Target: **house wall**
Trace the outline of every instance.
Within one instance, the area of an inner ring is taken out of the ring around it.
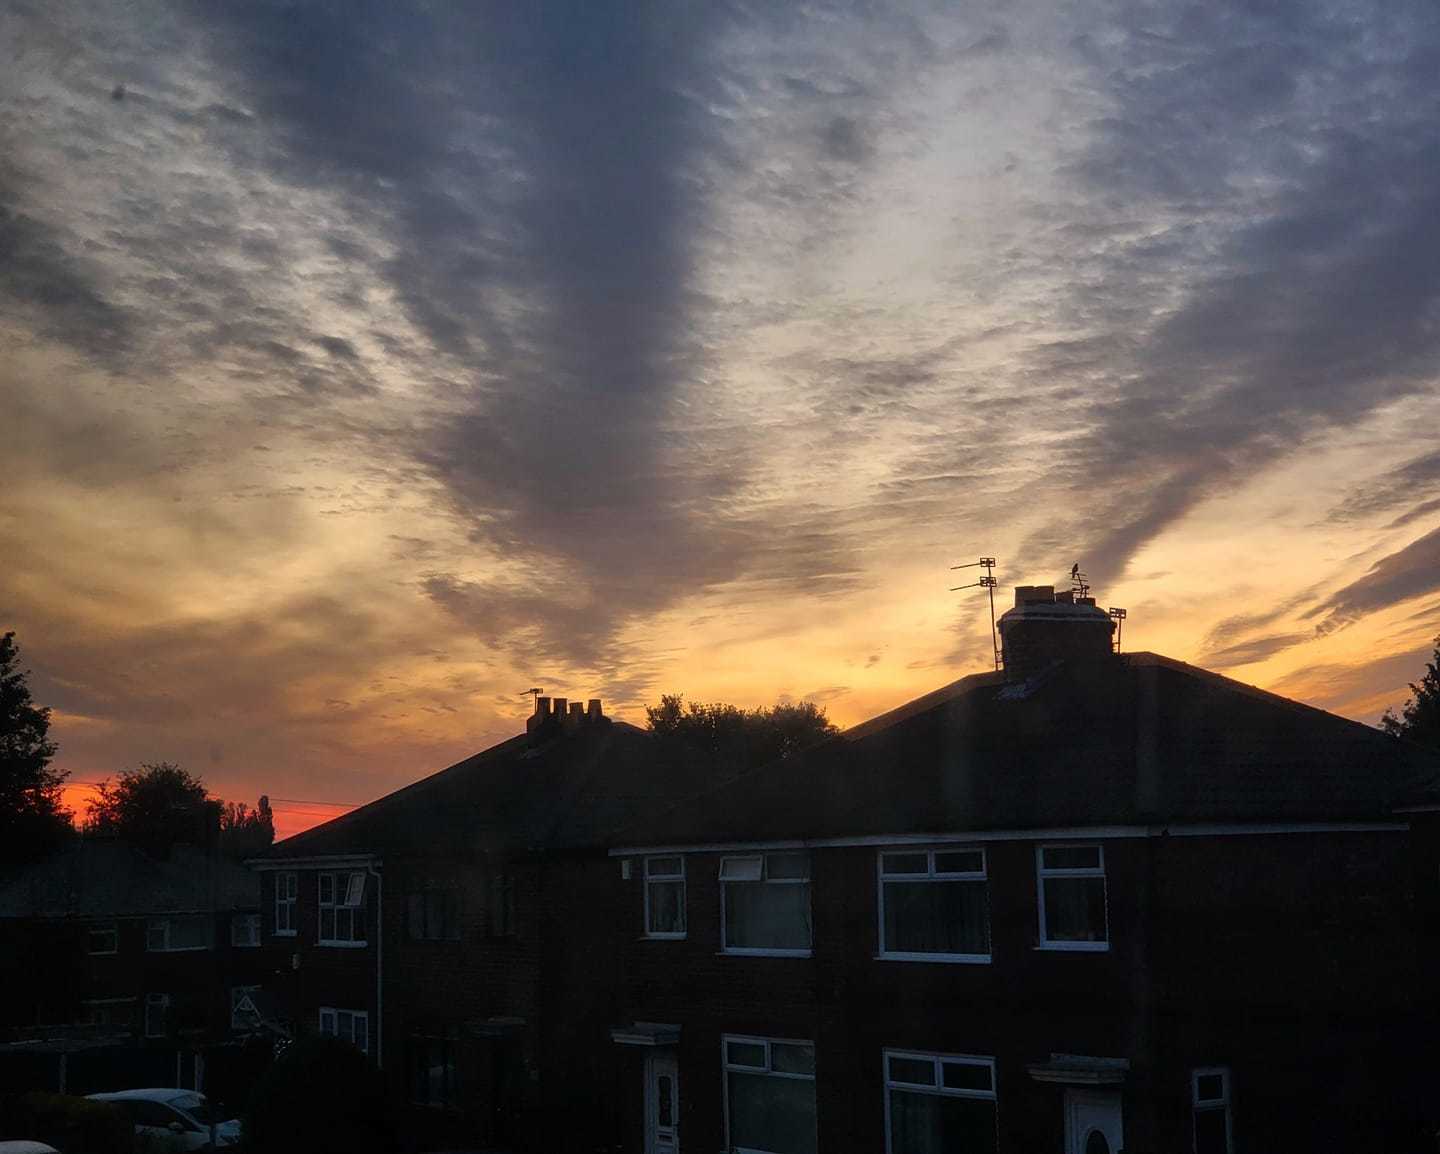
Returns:
[[[987,843],[992,949],[990,965],[880,960],[875,848],[819,849],[812,854],[813,957],[730,957],[721,952],[719,853],[687,854],[688,936],[677,942],[643,937],[643,861],[635,859],[619,922],[623,1001],[617,1020],[678,1023],[682,1133],[692,1149],[719,1149],[725,1136],[721,1036],[726,1033],[815,1040],[820,1149],[885,1149],[882,1050],[888,1047],[996,1057],[1000,1149],[1061,1150],[1064,1087],[1035,1081],[1026,1068],[1056,1052],[1130,1060],[1125,1090],[1127,1151],[1188,1150],[1191,1124],[1190,1077],[1194,1067],[1225,1064],[1232,1069],[1236,1150],[1289,1148],[1299,1137],[1320,1147],[1349,1132],[1362,1144],[1380,1134],[1397,1150],[1414,1136],[1417,1099],[1407,1067],[1419,1063],[1411,1013],[1419,973],[1410,928],[1411,861],[1403,834],[1337,834],[1113,840],[1105,843],[1110,947],[1105,953],[1038,950],[1035,842]],[[643,1051],[623,1046],[621,1106],[629,1149],[642,1141]]]

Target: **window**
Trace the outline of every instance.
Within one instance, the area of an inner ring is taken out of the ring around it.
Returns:
[[[1077,950],[1108,950],[1106,889],[1103,848],[1097,845],[1038,846],[1037,851],[1039,934],[1041,948]]]
[[[252,997],[262,989],[259,985],[234,987],[231,990],[231,1029],[242,1032],[259,1029],[261,1025],[261,1017]]]
[[[407,895],[407,917],[410,939],[415,940],[460,940],[460,893],[454,888],[428,884],[421,890]]]
[[[368,1053],[368,1012],[322,1007],[319,1010],[320,1033],[341,1038],[352,1043],[363,1052]]]
[[[318,875],[319,919],[318,943],[324,945],[362,946],[366,944],[366,929],[364,897],[365,875],[360,872],[344,873],[322,873]]]
[[[506,872],[497,872],[491,876],[490,890],[489,932],[492,937],[512,937],[517,935],[515,888],[513,876]]]
[[[686,936],[686,899],[684,858],[680,856],[648,857],[644,860],[645,875],[645,915],[646,935],[655,938],[682,938]]]
[[[251,948],[260,946],[260,915],[256,913],[237,913],[232,916],[230,925],[231,937],[231,945],[235,947]]]
[[[817,1147],[814,1046],[812,1042],[726,1036],[722,1040],[726,1090],[727,1147],[745,1154],[814,1154]]]
[[[1223,1067],[1195,1069],[1192,1074],[1192,1093],[1195,1154],[1230,1154],[1232,1147],[1230,1088],[1230,1070]]]
[[[410,1096],[414,1103],[432,1106],[451,1106],[457,1103],[455,1052],[456,1041],[452,1034],[412,1036],[409,1043],[410,1063]]]
[[[118,949],[118,938],[117,927],[114,923],[92,926],[88,931],[87,939],[88,943],[88,954],[95,955],[115,954]]]
[[[145,995],[144,1030],[147,1038],[165,1037],[168,1032],[169,1020],[170,998],[169,994],[152,993]]]
[[[987,893],[986,855],[983,849],[888,851],[879,853],[881,954],[888,958],[990,962],[990,939]]]
[[[770,853],[762,855],[727,857],[722,860],[720,871],[725,951],[737,953],[784,954],[808,954],[811,948],[809,856],[803,853]]]
[[[297,930],[296,915],[296,904],[298,888],[297,874],[292,872],[284,872],[275,874],[275,933],[279,936],[294,936]]]
[[[208,915],[187,916],[149,919],[147,926],[147,950],[153,952],[170,952],[208,949],[211,944],[211,924]]]
[[[134,1028],[136,998],[119,998],[89,999],[81,1002],[81,1009],[80,1023],[85,1025],[118,1027],[130,1030]]]
[[[887,1131],[887,1154],[941,1154],[948,1151],[993,1152],[998,1148],[994,1059],[988,1058],[886,1050],[884,1054]]]

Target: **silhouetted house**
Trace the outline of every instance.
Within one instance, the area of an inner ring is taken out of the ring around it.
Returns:
[[[608,1119],[614,1125],[609,1028],[618,1012],[618,951],[612,940],[618,908],[606,848],[615,831],[641,813],[669,807],[698,788],[697,780],[655,758],[646,732],[602,716],[598,700],[586,707],[541,697],[527,732],[350,813],[277,844],[254,864],[263,874],[265,943],[288,953],[288,984],[281,998],[299,1029],[340,1035],[355,1042],[380,1065],[405,1116],[406,1140],[423,1148],[504,1144],[507,1148],[557,1149],[572,1138],[593,1151]]]
[[[56,1060],[41,1062],[47,1083],[59,1081],[61,1053],[70,1055],[64,1067],[67,1086],[74,1092],[114,1089],[148,1076],[151,1084],[193,1086],[203,1075],[205,1049],[250,1029],[232,1016],[235,1004],[267,983],[269,968],[259,949],[259,879],[245,865],[180,844],[160,859],[121,841],[85,838],[8,878],[0,893],[0,1064],[30,1055],[51,1054]]]
[[[263,861],[266,938],[290,950],[288,1004],[299,1027],[345,1035],[370,1052],[409,1111],[404,1133],[421,1150],[495,1143],[533,1151],[886,1151],[1221,1152],[1313,1148],[1403,1149],[1418,1133],[1435,1068],[1412,894],[1421,886],[1438,936],[1435,850],[1418,851],[1397,801],[1436,761],[1371,729],[1155,654],[1113,652],[1110,619],[1090,602],[1026,587],[1002,620],[1006,673],[969,676],[796,756],[723,781],[696,765],[666,765],[660,744],[635,728],[540,702],[527,733],[277,847]]]
[[[1417,855],[1396,799],[1434,760],[1374,730],[1158,655],[1112,653],[1110,620],[1090,602],[1025,587],[1001,622],[1006,672],[968,677],[860,726],[798,758],[748,773],[647,823],[613,847],[624,1006],[613,1027],[626,1150],[883,1151],[1227,1152],[1276,1149],[1415,1149],[1436,1071],[1426,1016],[1434,954],[1419,959],[1412,892],[1418,884],[1437,927],[1434,845]]]

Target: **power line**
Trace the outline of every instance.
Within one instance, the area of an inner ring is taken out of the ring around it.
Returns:
[[[361,803],[340,803],[315,799],[299,799],[279,797],[272,795],[267,795],[272,804],[276,802],[289,805],[309,805],[343,809],[351,809],[358,808]],[[75,786],[94,788],[98,788],[104,783],[100,782],[67,780],[62,783],[62,787]]]

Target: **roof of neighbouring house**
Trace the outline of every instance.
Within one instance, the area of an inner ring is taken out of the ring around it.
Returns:
[[[1410,784],[1436,771],[1439,758],[1366,726],[1159,655],[1133,652],[1085,669],[1061,663],[1026,681],[1007,681],[993,673],[965,678],[862,724],[802,755],[757,769],[684,801],[663,818],[626,829],[617,846],[674,845],[1148,823],[1274,822],[1384,820]]]
[[[499,848],[518,850],[574,848],[603,845],[613,831],[648,814],[663,812],[696,790],[700,782],[655,753],[653,738],[638,727],[604,718],[570,727],[554,726],[514,737],[342,816],[275,844],[264,858],[298,858],[362,852],[378,853]]]
[[[212,908],[221,909],[258,908],[260,884],[255,874],[241,863],[185,845],[173,846],[168,858],[153,857],[133,845],[116,840],[83,837],[0,883],[0,917],[121,917],[173,912],[198,912]],[[212,867],[214,871],[214,894],[211,889]]]

